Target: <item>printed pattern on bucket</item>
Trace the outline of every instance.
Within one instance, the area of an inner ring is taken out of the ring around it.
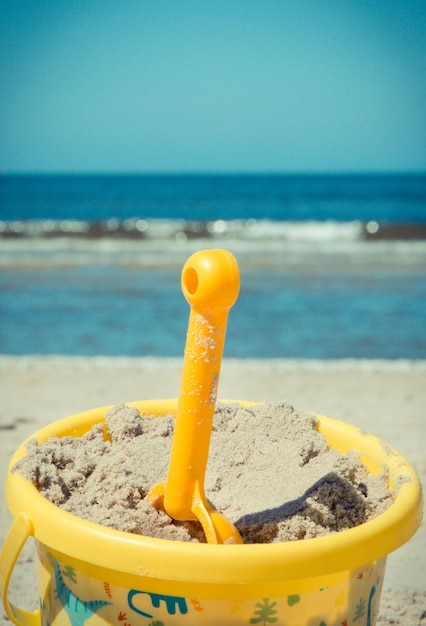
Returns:
[[[347,582],[330,587],[320,588],[316,592],[292,595],[279,598],[264,598],[234,602],[227,600],[208,600],[153,593],[140,589],[127,589],[91,577],[57,560],[41,543],[37,545],[39,578],[41,621],[42,626],[160,626],[217,626],[268,625],[286,626],[375,626],[386,559],[368,565],[362,572]]]

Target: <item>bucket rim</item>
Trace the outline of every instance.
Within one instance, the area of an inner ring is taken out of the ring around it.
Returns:
[[[264,544],[216,545],[175,541],[148,537],[120,531],[85,520],[59,508],[42,496],[34,485],[10,469],[25,453],[25,447],[29,440],[36,438],[40,442],[51,436],[79,436],[101,421],[111,405],[82,412],[54,422],[36,432],[25,440],[15,452],[9,464],[6,482],[6,500],[11,516],[26,515],[31,522],[34,538],[51,549],[97,566],[121,571],[131,574],[171,580],[186,581],[190,572],[191,581],[203,583],[254,583],[267,580],[280,581],[311,578],[353,569],[385,557],[409,540],[419,527],[422,519],[422,494],[420,482],[413,467],[396,449],[376,437],[353,426],[326,416],[316,414],[320,430],[329,442],[345,439],[345,450],[356,449],[361,456],[387,466],[392,480],[401,480],[395,499],[388,509],[375,518],[356,527],[326,536],[289,542]],[[175,413],[177,399],[144,401],[126,402],[127,406],[135,406],[142,414],[159,416]],[[258,403],[236,400],[223,400],[249,405]]]

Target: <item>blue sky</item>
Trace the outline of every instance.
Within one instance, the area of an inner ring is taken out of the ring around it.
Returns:
[[[426,3],[422,0],[257,0],[224,1],[100,0],[0,0],[0,172],[234,172],[425,171],[426,163]]]

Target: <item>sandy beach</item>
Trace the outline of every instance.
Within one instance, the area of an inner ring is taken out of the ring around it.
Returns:
[[[426,394],[426,361],[360,361],[224,360],[219,391],[220,398],[276,401],[287,400],[301,409],[328,415],[348,422],[375,434],[394,446],[412,462],[420,477],[422,484],[426,486],[426,455],[424,442]],[[23,440],[41,427],[61,418],[87,409],[126,401],[176,397],[179,390],[181,359],[128,358],[18,357],[0,356],[0,385],[2,401],[0,412],[0,543],[4,540],[11,522],[4,499],[4,479],[10,457]],[[426,625],[426,530],[424,521],[422,527],[411,541],[389,556],[378,625],[413,626]],[[20,607],[32,610],[38,606],[32,546],[28,546],[17,565],[11,585],[10,599]],[[9,623],[1,608],[0,625]]]

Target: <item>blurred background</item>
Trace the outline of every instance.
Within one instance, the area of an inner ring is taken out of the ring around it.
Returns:
[[[181,267],[191,252],[204,247],[226,247],[234,253],[241,267],[241,294],[230,315],[225,356],[245,358],[337,358],[426,359],[426,4],[420,0],[363,2],[346,0],[171,2],[92,0],[56,1],[1,0],[0,33],[0,353],[15,354],[129,355],[182,356],[189,310],[180,290]]]

